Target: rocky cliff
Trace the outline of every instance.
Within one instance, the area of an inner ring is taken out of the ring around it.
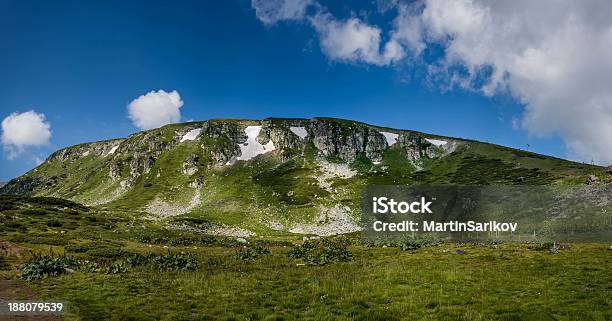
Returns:
[[[307,231],[314,234],[329,234],[354,230],[361,188],[368,184],[411,184],[426,183],[483,184],[494,183],[517,184],[546,184],[570,180],[583,182],[588,175],[599,175],[601,169],[522,151],[460,139],[435,136],[408,130],[389,129],[352,121],[327,118],[301,119],[274,119],[260,120],[215,119],[207,121],[176,124],[134,134],[126,138],[76,145],[55,152],[40,166],[4,186],[0,192],[12,194],[61,197],[90,205],[107,207],[166,221],[181,228],[198,228],[193,222],[205,220],[208,227],[220,233],[244,235],[265,229],[284,231]]]

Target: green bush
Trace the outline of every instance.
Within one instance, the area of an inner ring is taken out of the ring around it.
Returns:
[[[113,262],[109,265],[102,268],[101,270],[103,273],[110,274],[117,274],[124,273],[128,271],[128,267],[125,261],[121,260]]]
[[[250,261],[251,261],[255,260],[258,256],[266,254],[270,254],[270,250],[268,248],[261,246],[255,246],[257,247],[249,248],[243,248],[237,251],[236,255],[234,257],[235,260]]]
[[[67,273],[68,269],[75,269],[80,265],[80,261],[67,256],[55,257],[52,255],[35,255],[21,267],[21,278],[28,280],[32,280],[49,277],[50,276],[56,276],[62,274]]]
[[[554,243],[552,242],[536,242],[534,243],[528,243],[527,246],[528,249],[538,251],[550,251],[555,248]]]
[[[495,248],[499,245],[503,244],[503,241],[495,239],[481,239],[477,240],[469,239],[467,240],[463,240],[459,242],[455,243],[459,246],[465,246],[486,247],[490,247]]]
[[[153,259],[153,262],[157,267],[160,271],[166,271],[189,270],[195,270],[197,267],[197,261],[194,256],[189,255],[177,254],[179,255],[171,254],[167,254],[169,255],[157,256]]]
[[[440,244],[440,242],[436,240],[430,239],[410,239],[404,241],[400,244],[400,248],[404,251],[412,251],[431,246],[436,246]]]
[[[125,251],[119,248],[111,247],[102,247],[98,248],[94,248],[87,250],[87,254],[94,257],[106,258],[110,258],[112,259],[121,257],[128,253],[128,252]]]
[[[340,262],[350,261],[352,258],[352,253],[346,246],[346,245],[340,242],[327,239],[323,239],[319,240],[309,240],[295,247],[288,252],[288,257],[295,259],[301,259],[313,265],[324,265],[335,261]]]

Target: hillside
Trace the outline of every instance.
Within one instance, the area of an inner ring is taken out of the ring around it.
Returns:
[[[176,229],[205,231],[211,234],[239,236],[293,233],[328,235],[358,230],[359,199],[362,188],[368,184],[511,184],[532,185],[555,184],[583,184],[590,175],[597,175],[599,183],[609,181],[609,176],[602,167],[582,164],[481,142],[431,135],[414,131],[385,128],[347,120],[324,118],[308,119],[276,119],[254,120],[221,119],[168,125],[157,129],[136,133],[126,138],[76,145],[55,152],[41,165],[22,176],[11,181],[0,190],[4,194],[56,197],[161,222]]]

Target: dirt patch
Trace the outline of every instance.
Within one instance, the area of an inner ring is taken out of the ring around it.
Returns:
[[[36,300],[37,298],[36,294],[20,280],[12,280],[0,278],[0,300]],[[60,316],[0,316],[0,320],[13,321],[59,321],[64,319]]]
[[[0,240],[0,256],[20,256],[20,255],[24,250],[24,248],[10,242],[2,240]]]
[[[34,291],[26,285],[25,281],[8,279],[0,274],[0,300],[37,300],[38,298]],[[20,257],[25,250],[25,248],[4,240],[0,240],[0,257],[8,257],[12,256],[16,257]],[[23,321],[27,320],[38,321],[54,321],[63,320],[62,316],[6,316],[0,316],[0,320],[13,321]]]
[[[20,281],[4,279],[0,279],[0,300],[32,300],[36,298],[35,294],[30,288],[26,286]]]

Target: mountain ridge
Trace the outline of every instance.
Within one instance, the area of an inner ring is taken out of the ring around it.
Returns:
[[[203,229],[215,234],[245,236],[264,233],[293,233],[326,235],[356,231],[360,193],[365,185],[433,184],[583,184],[589,175],[597,175],[602,183],[610,179],[602,167],[582,164],[492,144],[413,131],[383,127],[337,118],[318,117],[313,119],[291,118],[267,118],[262,120],[220,119],[167,125],[159,128],[132,134],[127,137],[74,145],[54,152],[40,166],[8,183],[0,192],[8,194],[57,197],[151,219],[183,229]]]

